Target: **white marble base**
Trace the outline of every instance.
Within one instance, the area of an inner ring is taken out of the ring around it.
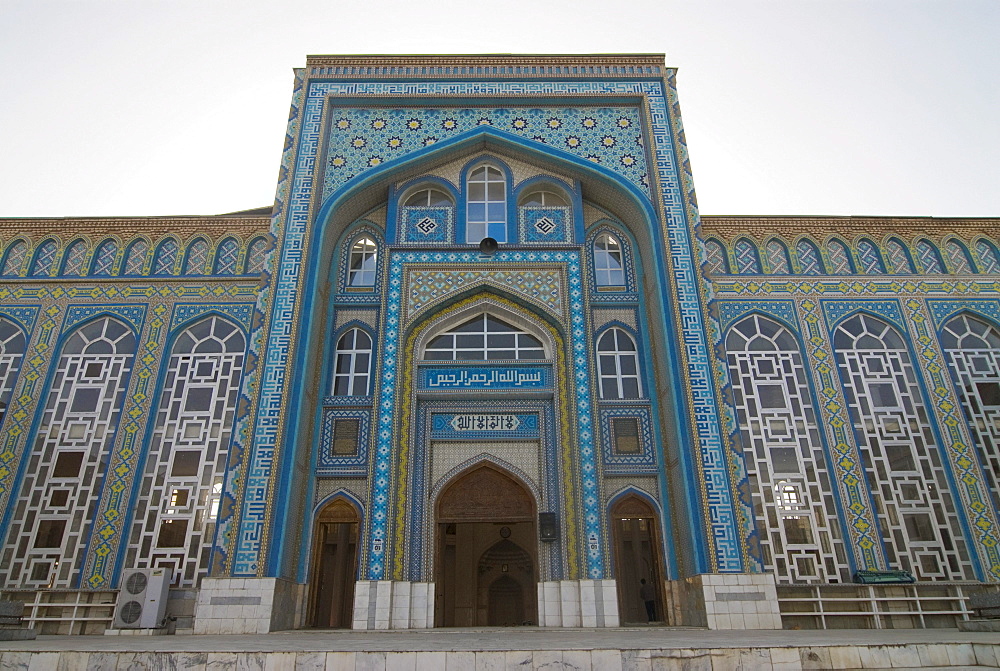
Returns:
[[[586,627],[591,628],[619,626],[618,604],[615,579],[604,580],[568,580],[543,582],[538,584],[538,603],[539,625],[549,627]]]
[[[433,628],[434,598],[434,583],[401,581],[363,581],[356,581],[352,628],[360,630],[409,629]]]
[[[706,627],[712,629],[782,629],[781,619],[773,574],[701,574],[666,584],[680,625]]]
[[[244,634],[261,633],[298,628],[302,625],[302,585],[277,578],[205,578],[199,590],[195,609],[193,633],[201,635],[212,634]]]

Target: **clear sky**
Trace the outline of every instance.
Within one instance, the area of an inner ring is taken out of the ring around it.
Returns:
[[[678,86],[701,211],[705,214],[1000,216],[1000,0],[701,0],[683,3],[673,0],[510,0],[506,2],[290,0],[0,0],[0,216],[33,216],[213,214],[268,205],[272,202],[292,83],[292,68],[304,66],[306,54],[411,53],[665,53],[667,64],[679,68]]]

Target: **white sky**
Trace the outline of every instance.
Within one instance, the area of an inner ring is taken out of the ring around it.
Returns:
[[[367,53],[561,53],[666,52],[668,65],[679,68],[678,86],[701,211],[705,214],[752,214],[1000,216],[1000,0],[703,0],[687,2],[672,0],[510,0],[506,2],[290,0],[0,0],[0,216],[215,214],[271,204],[292,86],[292,68],[304,66],[306,54]]]

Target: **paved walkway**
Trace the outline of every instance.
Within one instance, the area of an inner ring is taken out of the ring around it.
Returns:
[[[766,630],[712,631],[702,629],[645,627],[612,629],[500,628],[405,630],[369,632],[341,631],[304,631],[278,632],[264,635],[186,636],[41,636],[32,641],[0,641],[0,650],[21,651],[142,652],[345,652],[455,651],[632,650],[702,649],[852,646],[890,646],[944,644],[983,644],[992,646],[998,643],[997,633],[962,633],[955,629],[889,630],[826,630],[812,631]]]

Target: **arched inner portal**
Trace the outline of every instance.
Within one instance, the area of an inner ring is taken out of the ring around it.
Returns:
[[[309,621],[311,626],[322,628],[350,628],[352,623],[355,578],[358,544],[359,516],[353,505],[338,497],[325,506],[318,515],[315,526]]]
[[[668,622],[664,610],[662,560],[658,535],[659,524],[657,515],[650,505],[636,496],[628,496],[616,503],[611,512],[620,618],[622,623]],[[649,617],[646,600],[652,600],[653,618]]]
[[[460,475],[444,489],[438,500],[436,526],[437,530],[435,620],[440,626],[504,626],[533,625],[537,623],[536,574],[537,561],[536,504],[529,490],[512,476],[486,463]]]

